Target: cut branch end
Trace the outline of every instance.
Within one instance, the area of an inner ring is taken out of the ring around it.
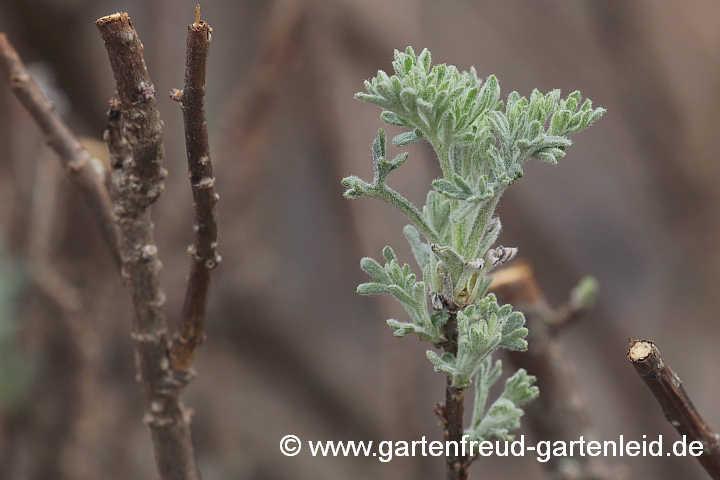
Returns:
[[[635,340],[632,344],[627,356],[638,374],[643,380],[654,396],[662,409],[665,417],[680,435],[687,436],[689,440],[699,442],[703,447],[703,453],[696,458],[713,479],[720,480],[720,438],[706,422],[696,409],[676,373],[666,364],[654,343],[648,340]]]
[[[110,15],[104,16],[96,20],[96,25],[100,26],[108,23],[121,22],[126,22],[131,25],[131,21],[128,13],[124,12],[119,12]]]
[[[656,351],[654,344],[650,341],[646,340],[635,340],[629,350],[627,355],[630,360],[634,362],[640,362],[644,361],[652,354]]]

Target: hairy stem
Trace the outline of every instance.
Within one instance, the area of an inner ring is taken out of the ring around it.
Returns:
[[[210,274],[220,260],[217,250],[217,218],[215,184],[209,146],[207,123],[204,102],[206,82],[206,67],[212,29],[207,23],[199,20],[188,27],[185,80],[183,92],[179,97],[183,113],[188,166],[195,211],[195,242],[190,248],[192,260],[182,314],[180,329],[174,340],[171,350],[172,365],[176,370],[189,371],[199,345],[203,341],[205,313],[210,282]]]
[[[497,206],[501,195],[498,194],[480,208],[474,221],[467,239],[467,244],[465,248],[466,258],[475,258],[480,257],[487,252],[477,252],[477,249],[483,239],[487,227]]]
[[[439,243],[439,238],[437,234],[427,222],[425,218],[419,210],[408,200],[396,191],[384,184],[379,187],[366,189],[365,195],[384,201],[402,212],[418,229],[428,240],[431,243]]]
[[[440,165],[444,178],[448,180],[452,178],[453,168],[452,163],[450,157],[450,147],[446,147],[442,146],[438,140],[430,138],[430,142],[437,154]],[[437,148],[435,147],[437,144]]]

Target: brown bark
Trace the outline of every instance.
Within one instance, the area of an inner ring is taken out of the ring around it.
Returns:
[[[469,458],[462,456],[462,445],[464,410],[464,390],[452,386],[452,376],[448,373],[445,394],[445,404],[436,406],[437,412],[444,429],[444,440],[454,442],[458,447],[458,455],[446,455],[447,480],[466,480],[468,475]],[[458,349],[458,337],[456,315],[454,306],[445,327],[445,334],[446,342],[442,344],[443,351],[457,355]],[[454,453],[452,447],[448,453]]]
[[[212,29],[208,24],[197,18],[196,23],[188,26],[185,79],[183,92],[174,96],[180,101],[183,113],[189,174],[195,209],[195,242],[189,249],[192,260],[182,314],[180,329],[174,340],[171,352],[173,367],[178,370],[189,371],[195,356],[197,347],[202,343],[204,334],[204,323],[211,272],[221,260],[217,252],[217,214],[216,205],[218,197],[215,191],[215,180],[211,161],[204,101],[206,84],[206,67]]]
[[[638,374],[643,380],[651,391],[660,405],[666,418],[680,435],[686,436],[691,441],[700,441],[703,446],[703,453],[697,459],[711,477],[716,480],[720,480],[720,435],[714,432],[696,409],[677,375],[664,361],[653,342],[646,340],[634,340],[628,352],[627,356]]]
[[[120,257],[118,247],[118,233],[112,217],[112,203],[104,183],[105,169],[101,160],[92,157],[54,110],[54,106],[45,96],[31,77],[5,34],[0,34],[0,68],[8,79],[12,91],[25,108],[32,116],[45,136],[46,143],[58,154],[62,165],[72,181],[82,194],[111,250],[116,265],[120,267]]]
[[[163,180],[166,174],[163,168],[162,123],[156,105],[154,88],[144,62],[143,47],[126,12],[100,18],[96,23],[107,49],[117,88],[117,100],[111,102],[108,129],[105,136],[113,169],[112,194],[115,205],[114,214],[121,233],[120,247],[123,277],[131,293],[133,308],[133,328],[132,337],[135,341],[138,377],[145,394],[145,423],[150,427],[157,467],[163,480],[195,480],[200,478],[190,437],[190,413],[181,402],[180,393],[190,379],[190,374],[173,371],[168,350],[168,330],[164,310],[165,296],[159,284],[160,262],[154,240],[150,208],[163,191]]]

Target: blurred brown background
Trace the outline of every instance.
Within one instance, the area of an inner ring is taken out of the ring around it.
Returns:
[[[208,111],[219,199],[222,266],[216,271],[209,306],[208,338],[196,360],[197,378],[186,391],[186,403],[195,409],[194,436],[204,479],[442,479],[444,464],[439,458],[403,458],[384,464],[375,459],[284,457],[278,451],[279,438],[292,433],[305,440],[412,440],[441,438],[432,410],[443,394],[443,376],[433,373],[420,341],[393,338],[383,320],[404,314],[390,299],[357,297],[354,286],[365,279],[357,264],[363,254],[378,258],[385,243],[394,246],[403,261],[411,262],[401,215],[375,200],[344,201],[340,179],[347,174],[371,175],[369,144],[381,123],[378,109],[352,99],[377,69],[391,70],[392,48],[430,48],[434,60],[497,75],[504,93],[561,88],[565,94],[578,89],[609,111],[597,125],[580,135],[558,167],[530,162],[524,178],[504,196],[499,211],[505,229],[500,243],[515,246],[531,262],[551,303],[560,303],[582,275],[593,274],[601,283],[596,311],[561,335],[600,439],[677,436],[625,358],[628,336],[654,339],[710,424],[720,429],[719,321],[720,239],[717,139],[720,129],[720,3],[712,0],[567,1],[297,0],[215,0],[202,4],[202,17],[214,27],[208,82]],[[148,432],[142,421],[141,395],[134,378],[128,299],[86,209],[66,180],[33,123],[2,81],[0,89],[0,232],[3,240],[0,314],[0,479],[122,479],[155,477]],[[195,1],[2,0],[0,24],[73,129],[102,157],[106,103],[113,93],[111,70],[93,20],[117,10],[128,11],[144,44],[147,63],[158,93],[182,85],[186,27],[192,20]],[[154,212],[170,321],[178,319],[189,262],[185,252],[193,234],[180,107],[163,94],[158,101],[165,124],[167,184]],[[418,204],[439,171],[427,145],[412,145],[408,164],[390,182]],[[693,458],[609,459],[656,479],[706,478]],[[475,464],[470,478],[542,478],[542,468],[532,459],[490,459]]]

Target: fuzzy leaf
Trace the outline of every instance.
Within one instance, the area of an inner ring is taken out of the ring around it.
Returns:
[[[386,110],[382,112],[381,117],[385,122],[391,125],[398,126],[406,126],[408,123],[394,113]]]
[[[538,387],[532,385],[536,380],[536,376],[528,375],[525,370],[521,368],[506,380],[505,389],[501,397],[511,401],[514,405],[519,406],[526,404],[536,398],[539,392]]]
[[[386,284],[390,284],[390,278],[385,268],[382,267],[378,262],[373,259],[368,257],[364,257],[360,263],[361,269],[367,273],[376,282]]]
[[[420,268],[424,269],[430,260],[430,256],[432,253],[430,247],[427,243],[423,242],[417,229],[411,225],[406,225],[403,230],[403,232],[407,239],[411,247],[413,255]]]
[[[455,250],[447,246],[443,247],[433,243],[431,246],[432,251],[444,262],[450,274],[454,284],[457,282],[465,266],[465,261]]]
[[[378,283],[371,282],[358,285],[357,289],[357,293],[361,295],[387,294],[391,293],[390,286]]]
[[[412,130],[414,131],[405,132],[394,137],[392,143],[396,146],[400,147],[408,145],[425,137],[417,130]]]
[[[451,208],[450,201],[431,189],[427,196],[427,203],[423,210],[423,214],[429,224],[438,235],[440,242],[446,245],[450,243],[450,238],[451,234],[449,217]]]
[[[395,331],[395,335],[401,337],[409,333],[418,333],[422,340],[437,343],[443,337],[442,325],[432,319],[428,307],[428,293],[426,283],[416,281],[416,276],[407,264],[400,266],[396,255],[392,248],[388,246],[382,251],[386,261],[384,267],[374,260],[368,257],[361,259],[361,268],[372,277],[372,282],[362,284],[357,287],[357,292],[362,295],[385,294],[390,294],[401,302],[412,319],[412,323],[403,323],[392,319],[387,322]]]
[[[471,424],[471,429],[476,429],[485,415],[485,408],[490,389],[497,381],[500,377],[502,372],[502,363],[499,359],[493,364],[491,356],[487,356],[481,364],[475,377],[475,395],[473,413]]]
[[[532,385],[536,380],[534,376],[528,375],[524,369],[520,369],[506,380],[504,391],[483,416],[482,409],[476,405],[470,429],[465,432],[473,440],[510,440],[514,437],[508,433],[520,427],[520,421],[523,411],[519,407],[536,398],[539,392],[538,388]],[[487,390],[479,377],[478,384]],[[478,376],[488,371],[481,369]]]
[[[455,358],[453,354],[448,352],[442,354],[442,356],[438,355],[435,351],[429,350],[425,353],[433,365],[434,369],[439,372],[445,372],[443,373],[453,374],[455,370]]]

